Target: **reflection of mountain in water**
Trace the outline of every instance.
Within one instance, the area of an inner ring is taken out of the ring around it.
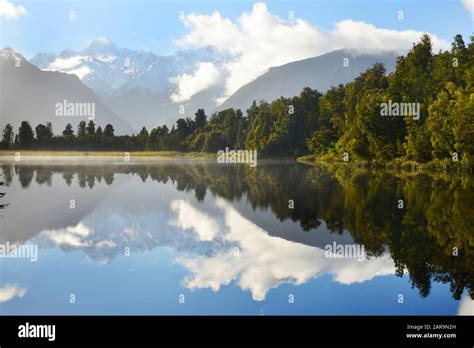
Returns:
[[[229,252],[244,241],[229,223],[229,216],[236,214],[245,219],[250,229],[286,240],[320,248],[332,241],[364,244],[369,256],[381,257],[388,250],[395,264],[398,276],[408,275],[423,297],[429,294],[432,281],[450,283],[453,296],[458,300],[465,288],[473,296],[474,265],[473,254],[474,196],[471,177],[453,177],[379,173],[311,168],[289,162],[260,162],[258,167],[225,166],[204,162],[168,162],[157,164],[77,165],[30,166],[26,165],[3,166],[5,181],[12,184],[12,200],[24,202],[46,200],[45,207],[32,206],[22,207],[32,213],[29,221],[18,217],[18,205],[7,210],[7,228],[2,240],[17,238],[14,231],[30,231],[18,239],[24,241],[43,231],[36,239],[45,245],[59,245],[65,249],[82,249],[94,260],[108,262],[128,248],[132,251],[148,251],[160,245],[191,254],[202,256],[190,263],[183,258],[183,263],[194,275],[187,283],[193,287],[213,286],[200,282],[199,270],[210,262],[233,257]],[[76,197],[77,208],[72,215],[53,203],[59,199],[62,207],[72,196]],[[397,209],[398,199],[404,199],[404,209]],[[296,203],[294,209],[287,208],[290,198]],[[308,251],[307,256],[317,258],[317,254]],[[453,256],[453,248],[457,248],[458,256]],[[184,202],[186,209],[181,206],[180,199]]]

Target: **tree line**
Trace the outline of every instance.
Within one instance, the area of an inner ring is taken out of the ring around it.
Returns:
[[[456,153],[462,161],[470,161],[474,154],[474,49],[474,37],[470,37],[470,43],[466,45],[461,35],[455,36],[450,50],[433,53],[431,39],[425,34],[406,55],[397,58],[395,71],[387,75],[383,64],[375,64],[351,82],[330,88],[325,94],[307,87],[297,96],[290,98],[282,97],[272,102],[254,101],[244,116],[241,110],[228,109],[213,113],[209,119],[203,109],[198,109],[193,118],[180,118],[170,130],[166,125],[148,131],[144,126],[139,134],[115,136],[113,126],[108,124],[103,129],[92,121],[81,121],[75,131],[70,123],[60,135],[54,135],[51,124],[40,124],[33,130],[28,122],[23,121],[17,133],[13,133],[11,125],[4,127],[1,148],[22,149],[153,151],[162,150],[213,152],[226,148],[258,150],[260,155],[296,157],[309,154],[338,157],[345,153],[356,159],[384,162],[399,158],[421,162],[450,158]],[[419,108],[419,117],[381,117],[381,104],[392,102],[416,104]]]

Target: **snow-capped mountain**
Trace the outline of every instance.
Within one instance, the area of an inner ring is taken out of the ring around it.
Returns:
[[[102,38],[91,42],[81,53],[68,49],[57,55],[46,52],[39,53],[29,61],[44,71],[57,71],[76,75],[84,84],[93,89],[108,107],[117,114],[131,123],[137,131],[143,126],[150,128],[165,123],[169,125],[173,124],[178,117],[191,116],[199,108],[204,108],[210,112],[214,110],[216,106],[215,100],[220,96],[224,89],[223,83],[218,83],[208,90],[201,93],[197,93],[190,99],[176,104],[171,100],[171,96],[177,89],[177,85],[172,81],[178,76],[185,74],[191,74],[195,71],[197,63],[208,62],[221,66],[224,62],[224,57],[210,48],[199,48],[178,51],[172,55],[160,56],[148,51],[141,50],[137,51],[118,47],[110,39]],[[186,115],[178,114],[180,104],[186,105]]]
[[[148,70],[158,57],[151,52],[143,51],[135,51],[124,48],[118,48],[113,42],[106,38],[102,38],[91,42],[82,52],[77,52],[73,50],[67,49],[63,51],[58,55],[46,52],[41,52],[29,61],[43,70],[49,70],[63,72],[77,75],[83,83],[92,88],[99,94],[109,94],[124,84],[139,77]]]
[[[160,56],[148,51],[142,50],[136,51],[125,48],[119,48],[110,39],[100,38],[89,43],[81,53],[67,48],[58,55],[47,52],[39,52],[30,62],[43,70],[50,70],[68,73],[77,75],[85,84],[101,93],[119,90],[122,86],[125,91],[136,88],[156,92],[175,87],[168,79],[181,74],[192,72],[196,63],[206,61],[217,61],[221,60],[211,48],[182,50],[172,55]],[[101,91],[102,84],[107,87]]]

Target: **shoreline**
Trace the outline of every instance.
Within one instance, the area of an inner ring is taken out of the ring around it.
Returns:
[[[325,167],[335,167],[353,169],[390,171],[395,172],[425,173],[429,172],[438,173],[473,173],[474,165],[469,163],[446,160],[423,163],[398,159],[387,163],[373,163],[366,161],[355,161],[345,162],[334,158],[320,157],[313,155],[307,155],[298,157],[265,157],[260,159],[287,160],[291,160],[302,165],[313,166],[321,165]],[[214,153],[192,152],[166,151],[90,151],[36,150],[0,150],[0,161],[15,161],[15,155],[19,153],[22,159],[33,160],[42,159],[67,159],[72,160],[76,159],[113,160],[118,158],[123,159],[128,153],[129,159],[138,158],[142,160],[163,159],[173,159],[180,158],[193,159],[214,158],[218,155]]]
[[[129,152],[125,151],[66,151],[60,150],[56,151],[52,150],[0,150],[0,160],[5,158],[14,157],[18,152],[23,157],[35,158],[44,157],[66,157],[76,158],[80,157],[93,158],[99,158],[103,157],[108,158],[118,157],[122,158],[128,154],[131,157],[209,157],[214,157],[215,155],[210,153],[192,152],[166,151],[133,151]]]
[[[366,161],[356,161],[346,162],[332,158],[323,158],[312,155],[305,156],[297,157],[296,161],[304,165],[312,166],[321,165],[327,167],[342,167],[355,169],[372,170],[377,170],[393,172],[422,173],[473,173],[473,169],[474,165],[470,163],[456,162],[450,160],[434,161],[423,163],[399,159],[386,163],[373,163]]]

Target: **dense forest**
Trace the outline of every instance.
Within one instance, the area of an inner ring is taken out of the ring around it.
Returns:
[[[265,101],[253,102],[244,116],[241,110],[228,109],[214,113],[208,118],[203,108],[196,111],[194,118],[179,118],[170,130],[166,125],[148,131],[145,127],[136,135],[115,135],[113,125],[108,124],[103,128],[92,122],[80,121],[76,131],[70,123],[60,135],[55,135],[50,123],[37,125],[34,130],[28,122],[23,121],[16,134],[9,123],[4,129],[1,148],[10,149],[151,151],[164,150],[214,152],[225,148],[258,150],[260,156],[284,156],[293,157],[306,155],[327,156],[341,159],[345,152],[354,159],[378,162],[386,162],[396,159],[427,162],[437,159],[452,159],[454,152],[460,161],[471,162],[474,155],[474,60],[474,37],[470,37],[470,43],[466,46],[461,35],[456,35],[449,51],[432,52],[432,45],[429,35],[424,35],[406,55],[398,57],[395,71],[387,75],[383,64],[376,64],[350,83],[332,87],[324,94],[306,87],[298,96],[290,98],[280,98],[270,103]],[[393,103],[417,104],[419,112],[418,117],[383,117],[381,111],[383,103]]]

